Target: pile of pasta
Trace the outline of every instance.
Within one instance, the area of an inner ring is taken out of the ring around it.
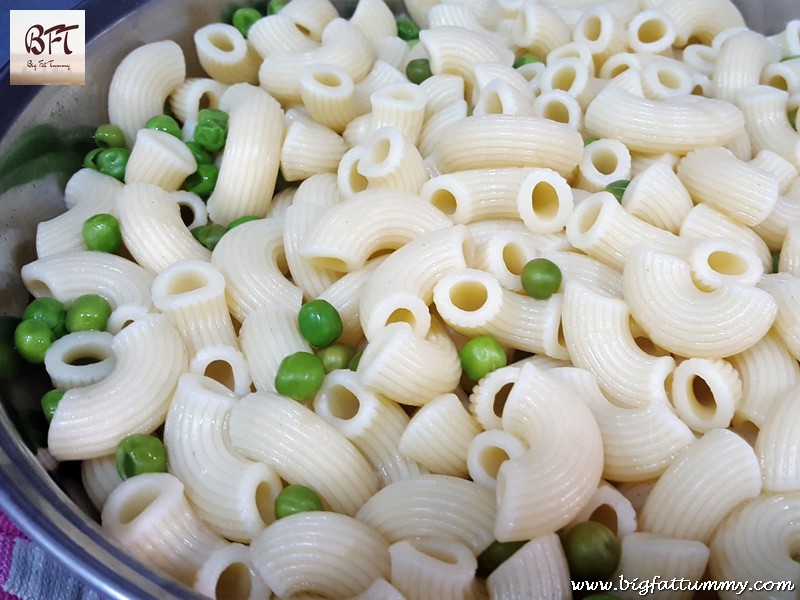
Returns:
[[[729,0],[455,0],[406,2],[406,10],[422,30],[415,46],[398,37],[394,13],[382,0],[361,0],[347,19],[328,0],[292,0],[282,11],[256,21],[245,39],[232,25],[210,23],[193,36],[204,76],[187,76],[183,49],[170,40],[135,48],[117,67],[108,95],[109,121],[121,127],[133,149],[123,183],[88,168],[75,173],[65,189],[67,212],[38,226],[36,260],[22,268],[23,281],[34,296],[53,296],[67,303],[84,293],[100,293],[113,307],[108,332],[69,333],[48,352],[47,368],[55,386],[67,390],[49,427],[49,451],[57,461],[81,460],[84,484],[109,534],[140,560],[213,597],[221,591],[251,598],[570,598],[572,592],[560,535],[582,520],[602,520],[622,539],[618,575],[644,579],[800,580],[800,463],[797,442],[800,426],[800,137],[788,119],[800,103],[800,60],[780,60],[800,53],[800,21],[770,38],[749,30]],[[358,369],[330,372],[312,403],[304,404],[275,393],[274,378],[283,357],[310,348],[295,323],[300,304],[316,297],[329,301],[343,317],[342,342],[365,349]],[[231,124],[216,186],[207,203],[179,187],[197,167],[181,140],[141,127],[167,103],[189,138],[201,106],[227,111]],[[112,455],[119,439],[162,428],[169,471],[119,480]],[[474,383],[462,375],[458,349],[476,335],[491,335],[507,349],[510,363]],[[126,254],[88,252],[79,234],[84,219],[99,212],[113,213],[120,222]],[[560,291],[544,301],[522,292],[520,269],[537,256],[553,260],[564,274]],[[318,491],[327,509],[274,520],[273,500],[284,485],[299,483]],[[494,541],[528,541],[487,578],[476,577],[476,557]],[[230,229],[211,252],[194,240],[189,228],[211,222],[224,225],[245,214],[265,217]],[[408,82],[404,65],[416,58],[428,58],[433,75],[418,85]],[[618,180],[630,180],[620,202],[604,188]],[[514,68],[523,53],[542,60]],[[275,193],[278,172],[289,185]]]

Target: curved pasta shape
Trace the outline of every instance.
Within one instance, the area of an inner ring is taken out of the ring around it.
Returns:
[[[750,577],[777,582],[797,582],[800,577],[800,565],[792,559],[800,536],[798,526],[800,514],[800,493],[776,494],[764,493],[748,501],[730,513],[716,531],[710,545],[709,573],[713,578],[723,580],[742,580]],[[770,592],[770,597],[788,600],[795,595],[795,591],[776,589]],[[723,592],[722,597],[728,600],[736,596]]]
[[[169,104],[170,108],[180,122],[197,121],[198,115],[201,108],[218,108],[220,99],[228,86],[214,79],[194,77],[186,79],[183,84],[172,93],[169,98]]]
[[[312,118],[319,123],[341,134],[352,120],[366,111],[357,106],[354,81],[345,70],[340,67],[326,64],[314,64],[304,68],[300,75],[301,97],[303,103]]]
[[[128,145],[132,144],[137,132],[150,117],[161,114],[165,103],[171,93],[184,83],[186,76],[186,67],[183,52],[178,44],[170,40],[166,40],[142,45],[129,53],[117,67],[112,78],[108,94],[108,113],[110,123],[117,125],[123,130]]]
[[[579,173],[576,186],[587,191],[596,192],[604,190],[611,183],[621,180],[629,180],[631,176],[631,160],[630,153],[626,147],[618,141],[613,139],[600,139],[588,145],[578,167]]]
[[[299,250],[300,256],[318,265],[338,271],[352,271],[364,266],[370,257],[381,250],[394,250],[425,233],[449,226],[453,223],[440,211],[412,194],[385,189],[360,192],[326,211],[319,221],[310,227]],[[351,226],[354,222],[360,223],[356,230]]]
[[[283,221],[284,225],[283,230],[284,249],[286,260],[293,283],[303,291],[305,297],[312,298],[317,297],[328,288],[340,277],[341,273],[317,266],[300,255],[299,250],[304,239],[309,229],[322,218],[326,211],[326,207],[309,204],[301,204],[295,201],[287,210]],[[324,175],[317,175],[305,181],[300,188],[307,182]]]
[[[490,545],[494,538],[492,532],[495,515],[495,500],[492,492],[468,480],[444,475],[424,474],[395,482],[383,488],[365,502],[356,515],[356,519],[376,529],[390,543],[421,537],[450,538],[465,544],[477,555]]]
[[[621,541],[621,554],[616,573],[622,574],[631,580],[635,577],[641,582],[657,577],[667,579],[686,579],[690,581],[702,581],[709,558],[709,548],[701,542],[667,537],[645,532],[634,532],[623,537]]]
[[[359,301],[359,316],[366,339],[373,339],[392,322],[407,322],[417,336],[424,337],[430,329],[431,319],[428,306],[432,302],[434,286],[449,271],[459,268],[466,268],[465,251],[470,239],[468,232],[463,226],[446,227],[420,235],[392,253],[378,266],[366,282]]]
[[[735,433],[725,429],[716,429],[708,433],[688,446],[670,465],[657,482],[648,496],[640,515],[640,525],[642,530],[665,536],[699,541],[708,545],[715,529],[736,505],[758,495],[761,489],[761,474],[757,458],[751,446]],[[697,481],[703,481],[699,487]]]
[[[576,516],[571,523],[564,528],[561,533],[565,535],[578,524],[590,520],[599,522],[605,525],[620,539],[634,532],[637,526],[636,517],[636,512],[629,499],[624,496],[617,488],[605,482],[601,482],[597,489],[585,506]]]
[[[372,584],[362,593],[350,598],[350,600],[371,600],[374,598],[380,598],[383,600],[407,600],[394,586],[385,579],[375,579]]]
[[[775,152],[796,166],[800,165],[800,135],[791,125],[788,120],[787,111],[788,92],[770,86],[760,85],[742,87],[737,94],[737,105],[744,116],[745,127],[750,137],[754,153],[765,149]]]
[[[597,488],[603,468],[603,442],[597,422],[586,404],[567,387],[532,363],[521,366],[517,381],[508,396],[502,415],[503,429],[526,442],[529,449],[521,457],[507,460],[500,466],[497,477],[497,514],[494,530],[496,539],[503,541],[531,539],[557,530],[571,521],[589,500]]]
[[[737,101],[737,91],[745,87],[759,84],[764,69],[780,59],[779,49],[763,35],[753,31],[743,30],[727,38],[721,45],[716,59],[711,92],[714,97],[733,103]]]
[[[624,272],[624,291],[632,315],[656,344],[672,352],[685,356],[715,359],[742,352],[763,337],[772,325],[778,313],[778,304],[769,293],[757,288],[731,284],[707,291],[699,290],[693,281],[689,266],[684,260],[644,246],[636,246],[631,250]]]
[[[680,179],[670,167],[663,163],[654,163],[632,178],[622,198],[621,205],[630,214],[650,224],[678,235],[682,224],[694,205],[692,198]]]
[[[81,461],[81,481],[89,498],[96,510],[100,513],[111,491],[123,481],[116,468],[116,458],[114,454]]]
[[[391,563],[391,579],[401,593],[409,600],[422,600],[428,598],[435,598],[443,600],[471,600],[485,597],[483,582],[476,578],[477,560],[471,549],[462,543],[448,538],[440,539],[427,537],[397,541],[389,547]]]
[[[251,312],[262,305],[279,305],[294,309],[302,303],[302,290],[288,280],[283,237],[283,221],[274,217],[241,224],[223,236],[212,252],[211,262],[225,278],[225,294],[228,308],[233,316],[242,324]]]
[[[419,149],[421,153],[425,158],[429,158],[433,153],[440,142],[448,133],[452,124],[468,117],[468,106],[466,101],[459,97],[450,104],[445,106],[433,113],[425,120],[420,136]]]
[[[123,241],[127,249],[139,265],[153,274],[159,273],[177,261],[193,259],[209,261],[211,253],[194,238],[182,221],[179,206],[167,191],[151,184],[128,184],[118,193],[115,204],[115,213],[119,221]]]
[[[105,378],[114,368],[116,360],[112,352],[113,335],[109,332],[89,330],[69,333],[55,340],[47,350],[44,359],[44,365],[54,388],[65,389],[93,384]]]
[[[635,408],[623,408],[614,405],[604,397],[595,378],[586,370],[568,369],[553,369],[553,374],[580,393],[594,415],[602,435],[604,451],[603,479],[616,482],[637,482],[650,480],[661,475],[678,453],[695,439],[689,428],[675,414],[663,393],[644,406]]]
[[[422,157],[416,147],[397,129],[393,127],[381,127],[371,136],[357,165],[357,171],[367,179],[367,189],[387,188],[416,194],[428,178],[427,172]]]
[[[237,401],[229,411],[229,435],[233,448],[246,457],[266,463],[276,469],[282,478],[291,484],[303,484],[315,490],[334,511],[352,515],[378,490],[378,480],[368,462],[346,438],[308,408],[295,400],[268,392],[255,392]]]
[[[560,327],[563,297],[560,293],[554,294],[547,300],[539,300],[503,289],[495,277],[475,269],[454,269],[443,276],[434,288],[433,301],[442,319],[456,331],[468,336],[491,335],[502,345],[535,353],[542,353],[554,358],[568,358],[568,353],[560,334]]]
[[[150,292],[153,276],[131,260],[113,254],[95,251],[81,251],[73,253],[54,255],[36,260],[23,266],[21,270],[21,278],[27,289],[34,297],[53,297],[65,304],[84,294],[93,293],[99,294],[109,302],[112,311],[108,321],[108,330],[113,333],[119,332],[127,322],[144,316],[152,310],[152,302]]]
[[[521,9],[514,19],[511,30],[511,39],[515,45],[536,56],[545,57],[553,50],[566,44],[572,40],[572,31],[554,8],[544,4],[526,2],[522,4]]]
[[[565,599],[571,597],[572,593],[568,564],[557,533],[548,533],[528,541],[490,574],[486,581],[490,597],[494,600],[514,600],[518,598],[544,598]]]
[[[398,448],[401,453],[417,462],[434,473],[464,477],[468,474],[467,459],[469,448],[473,440],[481,431],[476,419],[466,410],[457,396],[452,393],[447,393],[429,402],[415,413],[404,429],[399,440]]]
[[[691,358],[680,363],[674,371],[672,382],[672,402],[678,416],[695,431],[703,433],[719,428],[725,428],[730,425],[736,408],[740,402],[742,394],[742,383],[738,373],[729,362],[719,359],[713,360],[698,358]]]
[[[328,374],[314,399],[314,412],[351,441],[370,462],[378,474],[382,486],[406,477],[418,475],[425,471],[410,457],[404,456],[399,449],[401,437],[410,420],[399,405],[385,397],[371,392],[362,385],[356,373],[350,370],[338,369]]]
[[[382,38],[397,35],[397,28],[394,15],[390,7],[382,0],[366,0],[358,3],[355,10],[350,18],[350,22],[361,30],[362,33],[372,41]]]
[[[347,598],[362,592],[370,586],[375,579],[387,579],[391,571],[388,544],[374,529],[348,516],[331,512],[313,511],[291,515],[277,521],[252,541],[252,549],[254,566],[270,589],[280,597],[287,598],[303,592],[333,598]]]
[[[658,6],[672,19],[676,26],[677,34],[675,42],[678,46],[685,46],[692,37],[698,38],[701,42],[709,45],[716,35],[725,30],[738,27],[745,27],[744,19],[734,3],[727,0],[713,0],[700,4],[687,0],[678,0],[669,4],[663,3]]]
[[[659,101],[638,97],[619,87],[606,87],[592,101],[585,112],[585,127],[592,136],[613,138],[623,143],[629,150],[649,153],[672,152],[683,153],[705,146],[724,145],[735,139],[742,131],[745,125],[745,118],[736,107],[726,102],[694,95],[674,97]],[[655,129],[652,123],[659,123]]]
[[[224,23],[211,23],[195,31],[193,38],[198,59],[205,72],[212,78],[224,84],[231,84],[244,83],[254,84],[258,83],[258,72],[261,58],[256,50],[234,26]]]
[[[600,388],[620,407],[644,407],[655,398],[663,396],[667,379],[675,370],[675,360],[670,356],[651,356],[638,347],[630,330],[630,316],[627,303],[620,299],[607,297],[592,291],[578,282],[566,282],[562,315],[562,324],[567,348],[575,366],[586,369],[595,375]],[[619,373],[625,373],[625,377],[619,377]]]
[[[197,170],[197,163],[190,149],[183,141],[168,133],[152,129],[142,129],[137,132],[135,141],[125,169],[125,184],[142,183],[156,185],[170,192],[177,191],[188,176]]]
[[[183,374],[178,382],[166,420],[164,432],[164,443],[167,448],[169,471],[183,482],[185,495],[203,521],[215,532],[230,540],[247,543],[274,519],[273,502],[282,487],[278,474],[266,464],[243,459],[232,451],[226,438],[225,423],[235,398],[227,388],[208,378],[193,374]]]
[[[118,180],[89,168],[83,168],[71,176],[64,191],[64,204],[69,209],[49,220],[39,222],[36,229],[36,257],[41,258],[65,252],[83,251],[87,249],[82,234],[83,223],[95,214],[104,213],[114,213],[114,198],[123,185]]]
[[[573,209],[573,196],[571,188],[565,179],[553,170],[544,168],[535,168],[526,174],[520,185],[516,203],[519,216],[528,229],[533,233],[539,235],[543,234],[558,233],[563,229]]]
[[[583,127],[583,111],[575,98],[563,90],[552,90],[550,91],[541,93],[534,101],[532,106],[533,116],[539,117],[565,124],[576,130],[581,130]]]
[[[352,347],[361,347],[365,337],[361,327],[359,308],[359,304],[363,291],[372,275],[377,268],[386,258],[378,257],[359,270],[348,273],[342,276],[317,297],[328,301],[335,307],[341,318],[343,327],[342,333],[336,343],[348,344]]]
[[[525,443],[517,437],[501,429],[489,429],[476,435],[470,443],[467,455],[467,467],[471,479],[480,485],[494,491],[497,487],[497,476],[500,468],[505,461],[522,457],[528,449]]]
[[[290,109],[286,114],[286,128],[281,148],[280,161],[280,171],[286,181],[291,182],[303,180],[317,173],[335,173],[340,160],[348,148],[344,140],[334,131],[318,123],[294,110]]]
[[[468,266],[481,270],[493,275],[504,289],[519,293],[524,293],[521,277],[521,272],[527,262],[540,255],[536,235],[526,228],[515,231],[511,228],[498,231],[480,243],[474,245],[473,250],[470,254]]]
[[[657,8],[644,9],[634,16],[627,25],[627,44],[633,52],[639,54],[668,54],[677,36],[675,24],[669,16]]]
[[[300,30],[308,32],[307,35],[312,39],[325,41],[324,34],[325,28],[339,16],[336,6],[329,0],[299,0],[293,3],[291,7],[285,6],[289,10],[280,9],[282,13],[292,18]]]
[[[265,216],[273,194],[279,166],[281,146],[284,133],[283,115],[280,105],[263,90],[244,84],[231,87],[222,97],[220,107],[229,113],[229,127],[215,188],[207,202],[209,216],[215,223],[226,225],[236,218],[248,215]]]
[[[562,272],[564,286],[571,281],[577,281],[595,293],[614,298],[623,298],[623,282],[621,273],[601,262],[581,253],[566,250],[546,249],[540,253],[541,257],[554,262]]]
[[[533,110],[531,104],[531,94],[529,89],[521,92],[507,82],[496,79],[480,89],[473,111],[474,115],[498,114],[524,116],[533,116]]]
[[[423,91],[415,84],[408,82],[403,82],[382,86],[370,95],[371,110],[369,120],[364,135],[368,138],[383,127],[391,127],[397,130],[416,147],[423,125],[427,99]]]
[[[121,439],[130,433],[149,433],[155,430],[165,419],[173,391],[180,375],[187,368],[187,353],[179,335],[162,315],[150,315],[135,321],[115,336],[112,348],[116,361],[115,369],[104,379],[94,384],[68,390],[59,403],[48,432],[48,450],[58,461],[93,458],[112,453]]]
[[[479,168],[538,167],[549,168],[566,177],[577,165],[583,153],[583,142],[580,134],[568,125],[537,117],[525,117],[505,115],[483,115],[468,117],[452,123],[442,132],[440,141],[432,155],[439,170],[443,173]]]
[[[193,589],[203,595],[213,598],[217,592],[218,586],[239,591],[246,596],[246,600],[255,600],[270,596],[271,592],[254,568],[252,550],[247,546],[236,543],[232,543],[212,552],[196,573]]]
[[[800,426],[800,388],[794,387],[774,404],[760,428],[755,445],[755,451],[760,463],[763,477],[764,492],[789,492],[800,490],[800,465],[797,460],[797,453],[795,449],[796,432]]]

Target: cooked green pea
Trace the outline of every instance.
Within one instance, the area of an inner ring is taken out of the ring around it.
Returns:
[[[52,389],[43,395],[40,402],[44,415],[48,423],[51,422],[59,402],[65,394],[65,390],[59,389]]]
[[[20,322],[19,318],[12,316],[0,316],[0,381],[11,379],[18,373],[22,363],[19,353],[15,350],[15,331]]]
[[[400,17],[396,21],[398,37],[407,41],[414,40],[419,38],[420,28],[412,21],[410,19]]]
[[[323,362],[325,373],[328,373],[334,370],[348,368],[349,363],[355,355],[354,349],[344,344],[333,344],[318,351],[317,354]]]
[[[95,294],[85,294],[75,299],[69,306],[66,311],[65,320],[65,326],[67,331],[71,332],[91,330],[103,331],[107,328],[108,319],[111,313],[111,308],[108,302],[102,296]]]
[[[180,126],[174,118],[166,114],[162,114],[151,117],[147,120],[144,127],[146,128],[164,132],[169,134],[179,139],[182,139],[182,135]]]
[[[432,76],[431,68],[429,59],[420,58],[418,59],[413,59],[407,64],[405,72],[409,81],[416,84],[420,84],[427,79]]]
[[[198,123],[211,122],[215,122],[219,124],[223,127],[227,128],[229,121],[229,116],[227,112],[217,108],[204,108],[199,110],[197,121]]]
[[[507,364],[507,357],[504,349],[494,337],[483,335],[471,339],[459,350],[459,356],[464,373],[472,380],[477,382],[487,374]]]
[[[280,519],[297,513],[323,510],[323,504],[319,495],[312,489],[302,485],[296,484],[287,486],[281,490],[275,498],[274,507],[275,518]]]
[[[343,332],[343,326],[340,315],[334,306],[324,299],[316,299],[302,305],[298,314],[298,326],[301,334],[312,347],[319,348],[324,348],[335,342]]]
[[[621,545],[615,534],[607,527],[601,523],[593,521],[586,521],[575,526],[563,537],[563,546],[572,579],[577,580],[604,580],[613,574],[619,562],[621,550]]]
[[[537,299],[546,299],[558,291],[562,281],[562,274],[560,268],[553,262],[545,258],[536,258],[528,262],[523,268],[521,275],[521,281],[523,288],[528,295]]]
[[[82,226],[82,237],[88,249],[98,251],[112,253],[116,252],[120,248],[122,241],[122,237],[119,222],[113,215],[105,213],[99,213],[87,219]]]
[[[243,5],[234,2],[230,2],[225,4],[221,10],[220,17],[220,22],[227,24],[232,25],[232,21],[234,13]]]
[[[232,20],[232,25],[246,38],[250,29],[263,15],[256,9],[247,7],[243,7],[235,11]]]
[[[267,15],[273,15],[277,14],[288,4],[287,0],[269,0],[267,8]]]
[[[119,126],[111,124],[103,124],[96,129],[94,135],[95,142],[99,148],[120,147],[126,147],[125,135]]]
[[[289,355],[282,360],[275,377],[275,389],[279,393],[299,401],[304,402],[312,398],[320,388],[323,382],[325,374],[324,366],[320,358],[309,352],[300,351]]]
[[[97,161],[98,156],[103,150],[103,148],[96,148],[91,150],[85,155],[82,163],[84,168],[90,168],[96,170],[100,170]]]
[[[198,165],[205,164],[212,164],[214,160],[213,156],[196,142],[194,141],[185,142],[189,148],[195,160]]]
[[[96,157],[97,168],[100,172],[119,180],[124,181],[126,167],[130,156],[130,151],[126,148],[108,148],[100,150]]]
[[[15,330],[14,339],[14,343],[18,353],[28,362],[36,364],[40,364],[44,362],[44,358],[47,351],[55,339],[55,335],[48,325],[42,321],[34,319],[25,319],[18,324]]]
[[[246,215],[233,220],[228,225],[228,231],[240,225],[250,221],[259,220],[262,218],[254,215]]]
[[[61,337],[66,332],[65,327],[65,307],[60,301],[54,298],[46,297],[40,297],[30,302],[23,312],[22,319],[34,319],[42,321],[52,330],[56,338]]]
[[[485,577],[489,575],[498,567],[509,558],[520,548],[527,542],[523,541],[501,542],[495,541],[477,556],[478,565],[477,572],[478,576]]]
[[[363,354],[363,350],[358,350],[354,355],[348,363],[347,368],[352,371],[357,371],[359,365]]]
[[[166,472],[167,458],[166,450],[162,441],[153,435],[141,434],[131,434],[122,439],[117,445],[115,456],[117,472],[123,480],[145,473],[151,473]]]
[[[183,189],[196,194],[206,200],[214,190],[218,178],[219,172],[218,167],[213,164],[197,164],[197,170],[186,178],[183,184]]]
[[[414,38],[416,39],[407,40],[407,42],[406,42],[409,48],[413,48],[415,46],[420,42],[419,38]]]
[[[216,224],[197,226],[190,231],[197,241],[209,250],[213,251],[219,241],[228,230],[223,225]]]
[[[539,58],[533,55],[529,54],[523,54],[515,59],[512,67],[516,69],[528,64],[537,63],[543,62]]]
[[[605,191],[609,192],[616,198],[618,202],[621,202],[624,194],[630,182],[629,180],[618,180],[608,184],[605,188]]]
[[[193,136],[195,142],[202,148],[211,153],[215,153],[223,148],[227,137],[227,127],[214,120],[209,120],[202,122],[198,122],[194,129]]]

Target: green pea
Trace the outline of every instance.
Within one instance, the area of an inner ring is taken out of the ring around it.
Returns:
[[[489,373],[507,364],[507,357],[504,349],[494,337],[483,335],[471,339],[459,350],[459,356],[464,373],[473,381],[478,381]]]
[[[220,17],[220,22],[227,24],[232,25],[233,15],[242,5],[234,2],[230,2],[225,4],[221,10]]]
[[[273,15],[277,14],[288,4],[287,0],[269,0],[267,8],[267,15]]]
[[[512,67],[516,69],[528,64],[537,63],[543,62],[538,57],[530,54],[523,54],[515,59]]]
[[[417,39],[418,40],[420,32],[420,28],[412,21],[410,19],[400,17],[396,21],[398,37],[404,40],[408,41]]]
[[[241,33],[243,37],[247,37],[249,30],[263,15],[257,10],[253,8],[243,7],[245,8],[240,8],[233,14],[232,25]]]
[[[477,572],[478,576],[486,577],[510,557],[527,542],[523,541],[501,542],[495,541],[477,556],[478,565]]]
[[[82,226],[82,233],[83,239],[88,249],[102,252],[113,253],[119,249],[122,243],[122,237],[119,222],[113,215],[105,213],[99,213],[87,219]]]
[[[30,302],[23,312],[22,319],[34,319],[42,321],[53,331],[55,338],[59,338],[66,333],[65,326],[65,307],[60,301],[54,298],[46,297],[40,297]]]
[[[348,368],[348,365],[355,355],[354,349],[344,344],[333,344],[318,351],[317,354],[322,361],[324,367],[325,373],[329,373],[334,370]]]
[[[605,191],[609,192],[616,198],[618,202],[621,202],[624,194],[630,182],[629,180],[618,180],[608,184],[605,188]]]
[[[221,125],[222,127],[227,128],[229,120],[229,116],[227,112],[217,108],[205,108],[199,110],[197,122],[200,123],[211,122],[215,122]]]
[[[90,168],[96,170],[100,170],[97,162],[98,156],[103,150],[103,148],[96,148],[89,151],[84,157],[82,165],[86,168]]]
[[[297,513],[323,510],[323,504],[319,495],[312,489],[302,485],[296,484],[287,486],[281,490],[275,498],[274,507],[275,518],[280,519]]]
[[[94,135],[95,142],[99,148],[120,147],[126,147],[125,135],[119,126],[111,124],[103,124],[96,129]]]
[[[124,181],[126,167],[130,156],[130,151],[126,148],[108,148],[101,149],[96,158],[97,168],[100,172],[119,180]]]
[[[183,189],[196,194],[206,200],[213,192],[218,178],[219,172],[218,167],[213,164],[198,164],[196,171],[187,177],[183,184]]]
[[[528,295],[536,299],[546,299],[558,291],[562,281],[562,275],[561,271],[557,265],[551,261],[545,258],[536,258],[528,262],[523,268],[521,275],[521,281],[523,288]]]
[[[591,136],[583,137],[583,141],[584,147],[589,145],[590,144],[599,140],[599,138]]]
[[[203,122],[198,122],[194,130],[193,137],[195,142],[202,148],[211,153],[216,153],[224,147],[227,136],[227,127],[223,127],[220,123],[210,120]]]
[[[601,523],[594,521],[586,521],[575,526],[565,535],[562,542],[569,567],[572,580],[603,580],[612,575],[618,566],[621,552],[621,545],[615,534],[607,527]]]
[[[206,150],[200,146],[196,141],[190,141],[185,143],[189,148],[195,160],[198,165],[205,164],[212,164],[214,160],[213,156]]]
[[[408,41],[406,42],[409,48],[413,48],[415,46],[420,42],[419,38],[415,38],[417,39],[406,40]]]
[[[219,241],[228,230],[224,226],[217,224],[212,224],[195,227],[190,231],[197,241],[209,250],[213,251]]]
[[[48,423],[51,422],[58,405],[66,391],[59,389],[53,389],[42,395],[40,402],[44,415]]]
[[[432,76],[431,68],[429,59],[420,58],[418,59],[413,59],[407,64],[405,72],[409,81],[416,84],[420,84],[427,79]]]
[[[86,294],[77,298],[71,303],[67,309],[65,319],[65,324],[67,331],[71,332],[91,330],[103,331],[106,329],[111,310],[110,304],[102,296],[95,294]]]
[[[319,348],[324,348],[335,342],[342,335],[343,327],[340,315],[334,306],[324,299],[316,299],[302,305],[298,314],[298,326],[301,334],[312,347]]]
[[[771,256],[772,258],[772,273],[779,273],[780,251],[776,251],[778,252],[773,252]]]
[[[182,139],[182,135],[180,126],[174,118],[166,114],[162,114],[151,117],[147,120],[143,128],[165,132],[179,139]]]
[[[22,362],[19,354],[15,348],[15,331],[20,322],[19,318],[12,316],[0,316],[0,381],[8,380],[17,375],[22,365]]]
[[[233,220],[228,225],[227,229],[230,230],[240,225],[250,221],[259,220],[262,218],[254,215],[246,215]]]
[[[289,355],[281,361],[275,377],[275,389],[281,394],[302,402],[309,400],[315,395],[322,385],[325,374],[324,366],[321,359],[314,354],[308,352],[300,351]]]
[[[363,350],[358,350],[354,355],[348,363],[347,368],[352,371],[357,371],[359,365],[363,354]]]
[[[18,353],[27,361],[34,364],[40,364],[44,362],[44,358],[47,351],[55,339],[55,335],[48,325],[42,321],[34,319],[25,319],[20,322],[15,329],[14,338],[14,343]]]
[[[117,472],[123,480],[145,473],[153,473],[166,472],[167,456],[166,450],[162,441],[153,435],[141,434],[131,434],[122,439],[117,445],[115,457]]]

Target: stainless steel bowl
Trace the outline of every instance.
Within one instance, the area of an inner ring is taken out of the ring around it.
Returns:
[[[29,297],[18,276],[21,266],[34,259],[34,237],[36,223],[62,212],[64,176],[52,174],[39,178],[34,167],[9,179],[9,153],[19,150],[20,140],[37,125],[38,154],[54,148],[80,153],[81,126],[93,127],[107,120],[106,93],[115,67],[128,52],[143,43],[172,38],[184,47],[189,71],[200,73],[192,52],[191,33],[202,25],[217,19],[223,0],[213,2],[177,0],[89,0],[79,7],[86,11],[87,35],[86,85],[82,86],[9,86],[8,65],[0,74],[0,115],[0,230],[0,315],[20,315]],[[76,465],[53,465],[45,453],[46,429],[37,401],[48,385],[40,370],[28,368],[12,383],[0,383],[0,506],[27,534],[103,595],[114,598],[200,598],[187,588],[142,565],[104,535],[96,520],[96,513],[84,495]],[[800,3],[796,0],[737,0],[751,27],[769,34],[778,31],[788,19],[800,18]],[[25,179],[31,180],[23,185],[8,186]],[[354,2],[333,1],[343,7]]]

